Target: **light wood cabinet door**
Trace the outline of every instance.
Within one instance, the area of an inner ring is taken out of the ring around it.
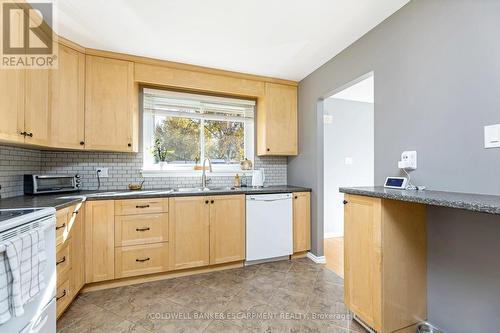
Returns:
[[[258,155],[282,155],[289,156],[298,154],[298,138],[297,133],[298,129],[297,118],[297,87],[272,83],[266,83],[265,90],[264,102],[258,104],[257,127],[257,149]]]
[[[169,203],[169,216],[170,214],[169,229],[170,261],[171,269],[181,269],[208,265],[210,260],[209,255],[209,228],[210,216],[209,218],[210,200],[206,197],[199,196],[195,197],[188,197],[170,198]]]
[[[50,146],[57,148],[80,149],[84,148],[84,100],[85,90],[85,55],[82,53],[60,44],[58,56],[58,68],[54,70],[50,71],[50,99],[51,131]]]
[[[70,246],[72,262],[71,276],[70,280],[72,296],[75,296],[83,286],[85,282],[85,251],[84,218],[85,210],[83,204],[79,204],[70,208],[68,214],[68,220],[71,237],[71,244]]]
[[[376,198],[347,195],[344,216],[344,276],[345,304],[364,321],[376,330],[381,332],[381,313],[382,301],[381,288],[382,284],[381,277],[382,258],[381,253],[381,199]]]
[[[126,152],[137,151],[138,145],[138,116],[137,111],[138,95],[133,76],[134,70],[133,62],[86,55],[85,98],[85,149]]]
[[[214,196],[209,198],[210,202],[210,264],[217,264],[245,260],[245,195],[228,195],[226,196]]]
[[[294,253],[306,251],[310,250],[310,192],[298,192],[293,194],[293,243]]]
[[[24,132],[24,112],[25,70],[3,69],[0,72],[0,140],[6,142],[23,143],[25,138],[21,133]]]
[[[114,200],[103,200],[101,201],[92,201],[86,202],[85,209],[85,265],[86,283],[90,283],[95,282],[114,279]]]
[[[25,143],[42,146],[48,146],[50,142],[51,133],[51,117],[49,107],[49,70],[41,69],[26,69],[25,94],[25,130],[27,134],[25,138]]]

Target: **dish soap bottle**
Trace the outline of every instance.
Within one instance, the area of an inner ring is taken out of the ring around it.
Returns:
[[[241,176],[240,178],[239,174],[236,174],[234,178],[234,179],[233,183],[234,187],[240,187],[241,185]]]

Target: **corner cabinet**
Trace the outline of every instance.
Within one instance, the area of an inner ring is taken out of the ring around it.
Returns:
[[[257,154],[260,156],[268,156],[278,155],[289,156],[298,154],[298,131],[297,108],[297,87],[293,86],[266,82],[264,98],[258,101],[257,110]]]
[[[138,89],[134,81],[134,62],[87,55],[86,60],[85,111],[85,148],[92,150],[126,152],[138,152]]]
[[[382,333],[395,332],[427,319],[426,252],[426,210],[425,205],[353,195],[345,195],[344,237],[344,300],[347,307],[361,320],[376,331]]]
[[[83,149],[85,141],[84,132],[84,123],[85,67],[85,55],[78,51],[63,45],[59,45],[58,58],[58,69],[50,71],[50,97],[51,131],[50,146],[59,148],[76,149]]]

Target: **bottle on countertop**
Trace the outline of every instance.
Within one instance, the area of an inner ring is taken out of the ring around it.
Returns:
[[[233,183],[234,187],[240,187],[241,185],[241,176],[240,178],[239,174],[236,174],[234,178],[234,179]]]

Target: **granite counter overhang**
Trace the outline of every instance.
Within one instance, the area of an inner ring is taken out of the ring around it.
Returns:
[[[393,200],[405,201],[435,206],[453,208],[496,215],[500,215],[500,196],[469,193],[450,192],[427,190],[422,191],[414,190],[406,190],[388,189],[381,186],[379,187],[342,187],[338,190],[342,193],[365,196]]]
[[[84,191],[69,193],[46,194],[36,195],[25,195],[0,199],[0,209],[23,208],[53,207],[57,209],[62,209],[85,201],[104,200],[135,199],[149,198],[170,197],[203,196],[242,194],[250,195],[255,194],[270,194],[300,192],[310,192],[312,189],[301,187],[284,185],[282,186],[272,186],[260,188],[250,188],[222,189],[206,191],[182,192],[168,192],[172,189],[158,189],[143,191],[117,190],[95,191]],[[109,195],[110,191],[114,194]]]

